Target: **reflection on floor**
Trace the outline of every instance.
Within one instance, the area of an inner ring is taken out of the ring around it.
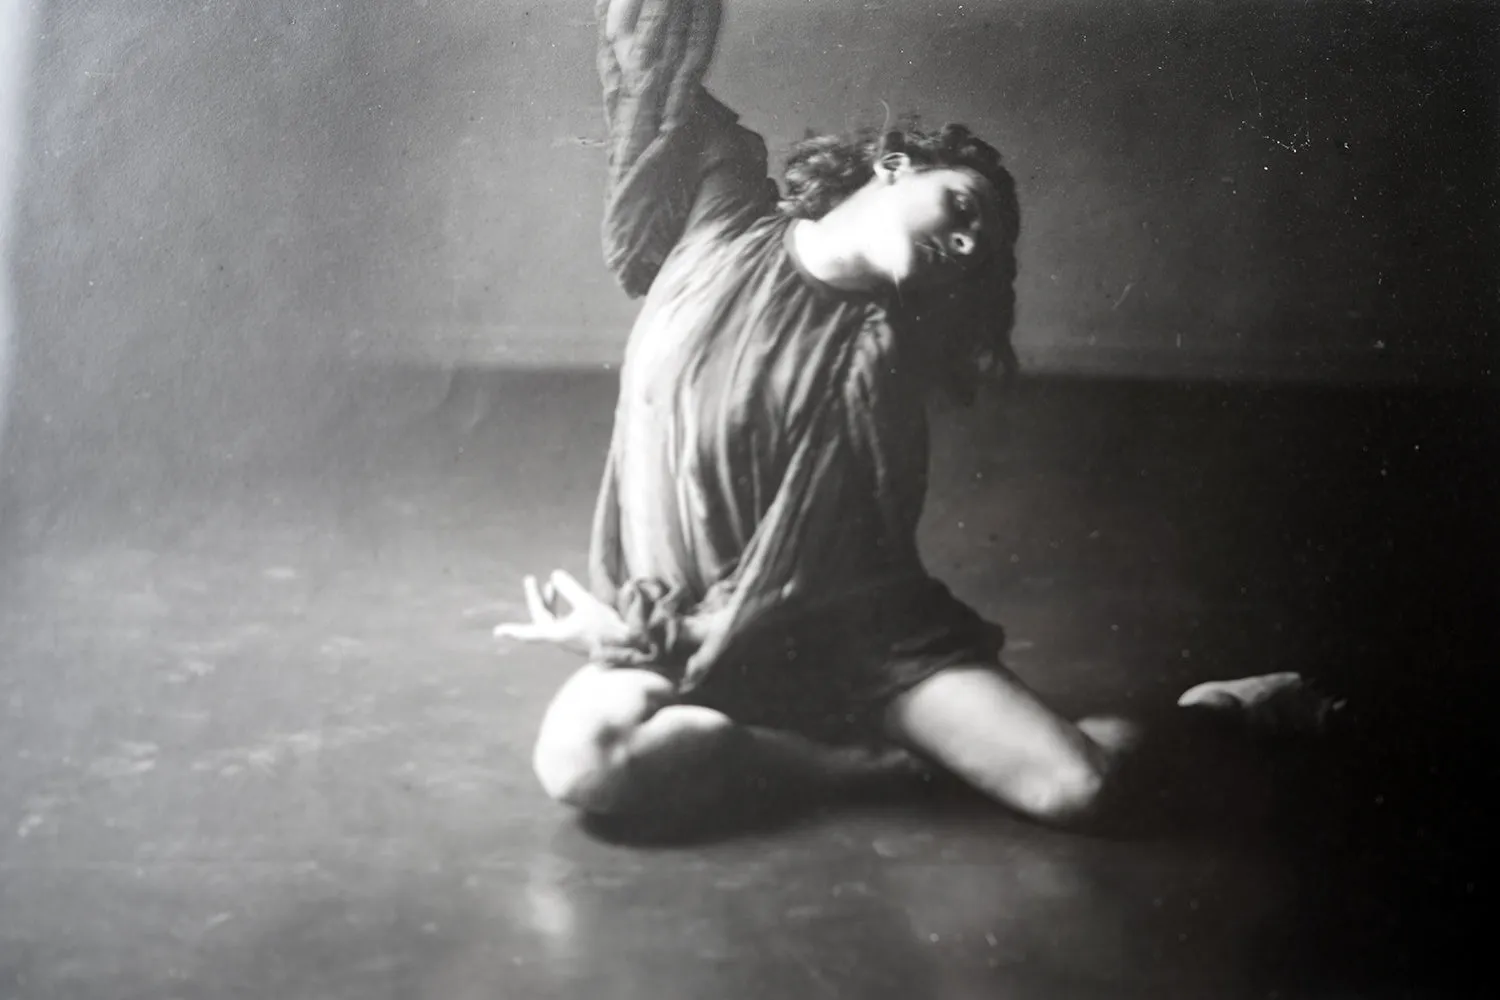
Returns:
[[[1468,736],[1492,624],[1490,471],[1472,395],[1030,382],[966,415],[942,414],[925,543],[935,572],[1009,628],[1012,666],[1070,710],[1157,705],[1198,679],[1272,669],[1305,669],[1360,697],[1383,727],[1352,760],[1266,759],[1280,805],[1239,835],[1164,834],[1141,840],[1099,840],[1036,828],[960,795],[884,801],[811,815],[718,841],[643,849],[592,838],[540,795],[528,773],[528,747],[542,705],[571,663],[560,654],[495,648],[488,628],[520,611],[519,576],[559,565],[578,570],[614,388],[606,378],[469,373],[445,377],[431,407],[404,420],[381,419],[379,392],[321,455],[288,453],[236,478],[183,473],[172,492],[102,508],[77,495],[13,512],[0,635],[0,995],[19,998],[702,998],[707,997],[1002,998],[1441,995],[1477,923],[1464,915],[1491,891],[1460,849],[1477,816],[1456,793],[1483,771]],[[384,372],[391,385],[432,374]]]

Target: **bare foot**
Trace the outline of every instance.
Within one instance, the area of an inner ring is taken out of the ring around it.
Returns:
[[[1296,672],[1281,672],[1230,680],[1204,683],[1187,690],[1178,700],[1178,706],[1204,708],[1237,715],[1254,728],[1274,732],[1315,733],[1323,731],[1330,714],[1344,707],[1344,701],[1330,698],[1320,693]]]

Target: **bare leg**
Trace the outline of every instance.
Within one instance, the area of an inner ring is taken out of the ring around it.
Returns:
[[[910,690],[892,705],[888,718],[892,737],[927,756],[986,795],[1033,818],[1062,823],[1076,822],[1092,812],[1114,768],[1121,747],[1128,745],[1133,734],[1125,726],[1078,726],[1056,714],[1010,672],[998,667],[977,667],[946,670]]]
[[[1146,826],[1161,821],[1151,814],[1164,808],[1161,788],[1189,789],[1199,812],[1243,806],[1248,786],[1223,755],[1207,754],[1203,736],[1234,729],[1223,722],[1248,718],[1247,701],[1263,707],[1267,697],[1302,691],[1283,680],[1215,686],[1204,707],[1175,709],[1170,721],[1149,728],[1112,717],[1070,722],[1053,711],[1011,673],[992,665],[944,671],[910,691],[891,706],[887,727],[894,742],[930,760],[989,797],[1032,818],[1062,825],[1113,826],[1121,813]],[[650,671],[589,666],[578,671],[556,695],[544,718],[534,754],[535,771],[548,795],[587,814],[654,831],[689,829],[707,817],[731,821],[731,812],[831,799],[917,771],[907,758],[824,746],[786,731],[744,726],[711,709],[674,703],[672,684]]]
[[[938,763],[989,797],[1032,818],[1064,826],[1112,824],[1119,812],[1131,812],[1143,823],[1150,808],[1169,808],[1161,800],[1171,797],[1175,808],[1194,791],[1204,805],[1261,791],[1248,782],[1244,754],[1224,753],[1234,741],[1211,737],[1229,735],[1234,728],[1224,722],[1258,722],[1272,706],[1299,708],[1311,695],[1294,675],[1272,675],[1257,682],[1233,682],[1200,691],[1185,705],[1149,728],[1117,718],[1087,719],[1074,723],[1057,714],[1010,672],[992,665],[946,670],[909,691],[891,706],[887,724],[893,738]]]
[[[674,704],[671,683],[649,671],[589,665],[568,680],[548,708],[534,752],[534,768],[548,795],[585,813],[633,824],[667,828],[692,826],[699,819],[732,808],[751,808],[772,798],[783,802],[836,797],[901,771],[902,760],[824,746],[788,732],[739,725],[721,713],[703,707]]]

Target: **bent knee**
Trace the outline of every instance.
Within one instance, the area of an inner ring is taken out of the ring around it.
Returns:
[[[533,753],[533,769],[544,792],[553,800],[592,815],[616,815],[630,811],[656,796],[664,775],[690,768],[693,760],[711,757],[710,746],[719,744],[734,727],[725,716],[711,710],[690,706],[638,709],[622,704],[614,707],[622,711],[605,711],[577,717],[551,717],[544,726]]]
[[[533,771],[544,793],[552,800],[587,812],[607,812],[606,792],[609,785],[610,770],[608,757],[595,740],[581,735],[573,740],[539,739],[533,751]]]
[[[562,720],[553,718],[542,729],[533,751],[533,770],[544,792],[553,800],[587,812],[598,813],[611,811],[625,779],[630,741],[640,724],[605,718]]]
[[[546,711],[533,749],[532,767],[545,793],[552,799],[592,812],[604,807],[603,797],[611,781],[618,747],[629,740],[633,731],[652,717],[671,698],[671,686],[664,678],[645,671],[608,669],[593,664],[582,669],[566,682]]]

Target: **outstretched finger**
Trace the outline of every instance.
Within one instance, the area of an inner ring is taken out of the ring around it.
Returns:
[[[512,624],[500,624],[493,631],[493,636],[498,639],[507,639],[524,642],[546,642],[554,639],[549,626],[538,624]]]
[[[574,607],[586,606],[598,602],[594,595],[571,575],[561,569],[553,572],[550,578],[550,585]]]
[[[528,611],[535,623],[543,623],[551,621],[554,617],[542,595],[535,577],[529,575],[524,578],[523,584]]]

